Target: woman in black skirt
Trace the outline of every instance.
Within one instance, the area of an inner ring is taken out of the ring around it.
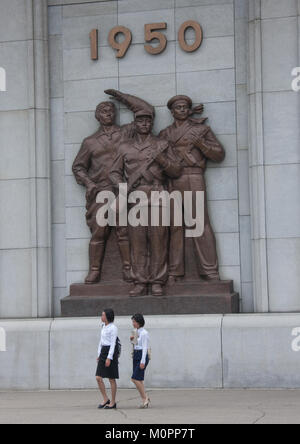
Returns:
[[[131,336],[130,340],[131,340],[134,345],[133,364],[133,370],[132,381],[136,386],[142,399],[142,405],[139,407],[142,409],[148,408],[150,403],[150,398],[147,396],[144,385],[145,371],[149,363],[149,354],[148,354],[150,338],[149,339],[149,334],[145,328],[144,329],[145,322],[144,318],[142,314],[137,314],[132,317],[133,328],[137,329],[137,336]]]
[[[116,399],[117,389],[116,379],[119,379],[119,365],[118,361],[119,355],[119,349],[118,330],[114,323],[114,311],[110,309],[106,309],[102,314],[101,319],[104,325],[102,329],[100,342],[98,350],[98,365],[96,374],[96,378],[98,385],[103,397],[103,404],[99,404],[99,409],[117,409]],[[103,379],[108,378],[111,386],[111,401],[107,395]]]

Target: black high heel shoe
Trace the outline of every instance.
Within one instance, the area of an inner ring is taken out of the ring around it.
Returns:
[[[101,403],[98,408],[98,409],[102,409],[106,408],[106,406],[110,404],[110,400],[109,400],[104,404],[102,405]]]
[[[117,404],[116,403],[111,407],[108,405],[105,406],[104,409],[117,409]]]

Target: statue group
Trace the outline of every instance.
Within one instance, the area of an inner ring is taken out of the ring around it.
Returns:
[[[73,172],[78,183],[86,188],[86,220],[91,232],[91,239],[89,247],[89,272],[85,282],[86,286],[98,284],[101,279],[101,272],[108,240],[113,227],[99,225],[97,221],[97,213],[102,204],[98,203],[96,197],[100,191],[111,191],[117,196],[119,184],[128,183],[128,191],[142,191],[149,196],[154,191],[177,191],[183,196],[186,191],[195,192],[200,191],[204,192],[204,230],[201,236],[193,238],[199,280],[208,284],[219,282],[220,278],[215,236],[209,219],[206,190],[205,173],[208,161],[221,162],[225,159],[225,150],[203,117],[197,118],[193,115],[203,113],[203,106],[193,107],[192,100],[186,96],[177,96],[169,99],[168,106],[175,122],[157,136],[152,133],[155,119],[155,107],[140,98],[113,90],[106,90],[106,94],[128,107],[134,114],[133,123],[122,126],[116,125],[117,109],[113,101],[101,102],[96,110],[96,118],[101,126],[96,133],[84,140],[80,150],[73,164]],[[160,297],[164,295],[166,287],[174,285],[185,276],[186,255],[185,250],[185,226],[177,226],[171,223],[169,227],[161,225],[153,227],[150,222],[147,226],[119,226],[115,228],[122,264],[124,281],[132,283],[130,297],[139,297],[149,295]]]

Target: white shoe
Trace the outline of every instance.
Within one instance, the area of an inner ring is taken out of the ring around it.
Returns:
[[[148,399],[138,408],[142,409],[146,409],[149,408],[151,402],[150,398],[146,398]]]

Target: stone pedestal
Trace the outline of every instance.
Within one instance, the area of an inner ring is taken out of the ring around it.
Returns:
[[[141,312],[145,315],[200,314],[217,314],[239,313],[239,295],[233,291],[233,281],[222,281],[214,283],[199,282],[190,282],[186,283],[184,281],[166,289],[166,295],[162,297],[147,296],[132,298],[128,296],[130,285],[119,283],[102,283],[95,285],[73,284],[70,289],[70,296],[61,301],[62,311],[62,317],[77,317],[84,316],[88,317],[99,316],[103,309],[112,307],[119,316],[132,315],[137,312]]]
[[[229,316],[217,315],[204,315],[146,316],[146,327],[150,334],[152,350],[152,359],[147,371],[147,388],[263,388],[300,388],[299,355],[300,334],[299,330],[300,314],[262,314],[252,315],[234,314]],[[7,352],[0,354],[0,390],[87,390],[96,388],[95,374],[96,364],[95,356],[99,342],[101,325],[98,318],[77,318],[73,319],[55,319],[31,320],[25,319],[0,321],[0,327],[6,331]],[[134,388],[130,379],[132,373],[131,346],[129,338],[132,325],[128,316],[115,319],[122,346],[122,353],[120,359],[120,379],[118,383],[119,388]]]

